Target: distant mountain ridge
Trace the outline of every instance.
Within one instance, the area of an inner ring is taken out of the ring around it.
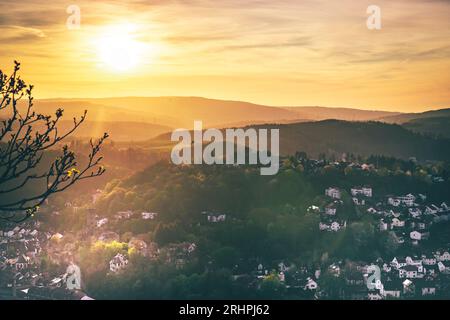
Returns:
[[[378,120],[389,123],[395,123],[402,124],[408,122],[412,120],[421,119],[441,117],[450,117],[450,108],[444,108],[446,109],[433,110],[417,113],[406,113],[388,116],[380,117]]]
[[[174,128],[179,127],[191,128],[194,120],[202,120],[205,127],[223,127],[232,124],[239,124],[290,123],[308,120],[313,121],[329,119],[335,119],[353,121],[362,121],[373,120],[384,117],[399,115],[397,112],[371,111],[347,108],[268,106],[246,102],[211,99],[196,97],[121,97],[117,98],[62,99],[35,100],[37,110],[53,113],[58,106],[64,108],[69,117],[81,114],[85,108],[89,110],[89,119],[93,121],[132,121],[156,123]]]
[[[387,123],[393,123],[400,124],[404,127],[415,132],[418,132],[426,134],[442,136],[450,139],[450,108],[444,109],[434,110],[418,113],[409,113],[390,116],[384,117],[378,120]]]
[[[385,117],[392,117],[397,116],[402,114],[399,112],[378,111],[374,110],[364,110],[351,108],[331,107],[323,107],[319,106],[313,107],[308,107],[285,107],[285,109],[296,112],[305,119],[313,120],[317,121],[331,119],[351,121],[367,121],[374,120]]]

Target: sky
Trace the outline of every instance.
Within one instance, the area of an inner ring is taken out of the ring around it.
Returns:
[[[412,112],[450,107],[450,0],[342,0],[336,1],[314,0],[188,0],[82,1],[0,0],[0,70],[11,72],[13,59],[22,62],[22,78],[35,85],[36,98],[140,96],[199,96],[211,98],[246,101],[274,106],[325,106]],[[368,5],[377,5],[381,10],[381,30],[369,30],[366,26]],[[67,22],[74,11],[66,12],[70,5],[78,6],[81,18],[79,28],[69,28]]]

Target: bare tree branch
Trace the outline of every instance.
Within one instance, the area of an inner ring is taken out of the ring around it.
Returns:
[[[44,154],[54,150],[59,143],[72,134],[86,119],[87,111],[78,119],[74,117],[72,126],[65,134],[60,134],[58,130],[58,124],[64,113],[64,109],[57,109],[53,116],[36,113],[33,109],[32,85],[27,86],[18,74],[20,69],[20,63],[15,61],[14,70],[10,76],[5,75],[0,69],[0,219],[17,222],[24,221],[35,213],[40,205],[44,203],[50,195],[64,191],[78,181],[99,176],[105,172],[105,168],[99,164],[102,159],[99,155],[102,143],[108,138],[107,132],[95,142],[90,140],[90,151],[86,164],[81,168],[77,168],[76,156],[65,144],[62,148],[61,153],[50,165],[43,168],[42,159]],[[23,194],[27,185],[40,181],[45,182],[46,187],[35,194]],[[18,103],[24,96],[28,99],[25,110],[21,113]],[[19,192],[19,197],[10,197]]]

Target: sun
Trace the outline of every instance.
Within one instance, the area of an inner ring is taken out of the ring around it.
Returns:
[[[100,36],[95,40],[99,59],[102,65],[113,71],[122,72],[130,71],[136,68],[140,63],[145,50],[145,45],[136,40],[136,27],[131,24],[122,24],[114,26],[108,26]]]

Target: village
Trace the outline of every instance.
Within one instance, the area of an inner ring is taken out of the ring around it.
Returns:
[[[433,202],[424,194],[378,194],[369,184],[346,189],[329,185],[320,197],[320,204],[310,204],[306,213],[318,217],[317,231],[331,235],[345,232],[350,221],[366,216],[371,216],[378,233],[388,233],[406,254],[379,257],[373,261],[329,260],[313,266],[294,263],[288,259],[264,263],[255,263],[252,272],[241,273],[237,267],[233,272],[233,281],[245,283],[248,288],[258,290],[266,279],[276,279],[287,292],[303,299],[324,299],[328,298],[373,300],[392,299],[420,299],[450,297],[450,250],[448,242],[431,249],[423,247],[422,242],[430,238],[431,227],[450,220],[450,208],[445,201]],[[150,263],[158,260],[181,271],[188,265],[198,261],[198,244],[194,242],[171,243],[160,247],[156,242],[134,234],[124,237],[118,230],[118,226],[127,221],[133,220],[142,223],[157,223],[160,213],[150,211],[122,210],[108,216],[96,210],[96,203],[104,191],[98,190],[91,195],[91,201],[83,206],[68,202],[61,208],[50,205],[42,210],[49,216],[58,217],[67,212],[87,212],[83,228],[76,233],[50,228],[36,218],[19,225],[7,222],[0,231],[0,297],[16,299],[93,299],[84,292],[83,271],[79,266],[77,251],[81,245],[91,246],[97,243],[123,243],[126,237],[126,250],[117,250],[104,267],[109,275],[120,277],[130,267],[130,255],[138,255]],[[201,225],[219,226],[235,218],[227,212],[205,210],[198,213]],[[321,285],[324,275],[330,276],[340,285],[332,296],[329,288]],[[349,202],[358,216],[351,218],[344,214]],[[369,166],[358,170],[370,170]]]

